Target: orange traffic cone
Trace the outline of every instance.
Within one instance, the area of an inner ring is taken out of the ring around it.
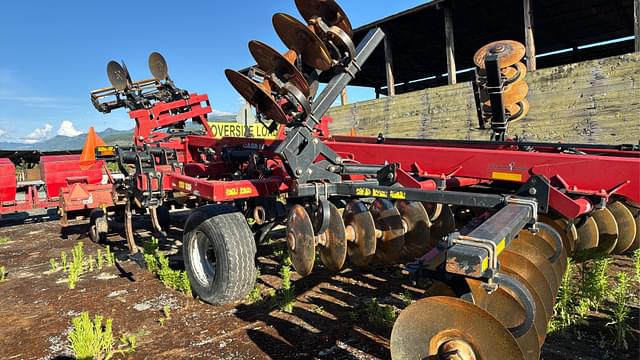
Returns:
[[[90,127],[84,144],[82,153],[80,159],[80,168],[83,170],[87,170],[92,168],[97,162],[95,154],[95,148],[98,146],[105,146],[105,142],[97,135],[93,127]]]

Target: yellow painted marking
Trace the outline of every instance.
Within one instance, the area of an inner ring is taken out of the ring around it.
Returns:
[[[228,196],[237,196],[238,194],[239,193],[237,188],[229,188],[225,189],[225,195]]]
[[[504,238],[499,241],[499,242],[496,246],[497,255],[498,255],[504,250],[505,246],[505,240]]]
[[[367,188],[356,188],[355,190],[356,196],[371,196],[371,189]]]
[[[115,147],[111,146],[100,146],[96,148],[97,152],[102,156],[113,156],[115,153]]]
[[[503,172],[498,172],[494,171],[493,173],[492,171],[492,179],[499,180],[511,181],[520,182],[522,181],[522,174],[517,173]]]
[[[186,186],[184,181],[179,181],[178,183],[178,187],[181,189],[185,189]]]
[[[219,139],[225,137],[243,137],[263,139],[275,139],[278,131],[271,132],[265,126],[260,123],[255,123],[246,125],[235,122],[209,122],[214,138]]]
[[[253,188],[249,187],[240,187],[240,195],[249,195],[253,193]]]
[[[393,199],[405,199],[406,197],[406,193],[402,191],[390,191],[390,197]]]
[[[485,271],[488,267],[488,257],[485,257],[482,262],[481,267],[481,273],[484,273]]]

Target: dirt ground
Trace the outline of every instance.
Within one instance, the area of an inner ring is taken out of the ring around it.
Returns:
[[[11,216],[0,221],[0,236],[8,236],[12,241],[0,246],[0,265],[4,265],[8,271],[7,279],[0,284],[0,359],[64,359],[72,356],[67,337],[71,327],[71,319],[84,311],[112,318],[114,335],[136,334],[138,338],[137,351],[128,357],[132,359],[191,358],[216,359],[305,359],[312,358],[335,359],[389,359],[389,329],[378,328],[369,323],[363,303],[375,297],[379,303],[403,308],[405,303],[399,294],[408,291],[413,299],[419,299],[423,291],[395,269],[367,273],[347,269],[333,276],[321,268],[302,280],[293,276],[297,299],[292,314],[280,311],[268,300],[252,304],[218,307],[209,305],[165,287],[151,274],[130,261],[120,260],[116,266],[84,273],[74,291],[67,288],[66,277],[62,272],[50,273],[49,258],[59,258],[61,250],[70,255],[72,247],[79,241],[85,242],[85,254],[94,253],[101,247],[80,234],[87,229],[81,224],[72,229],[75,233],[65,240],[61,238],[58,223],[45,216],[28,217]],[[634,308],[631,322],[635,333],[628,351],[615,350],[610,346],[611,334],[602,315],[594,314],[587,322],[563,332],[549,335],[543,348],[542,359],[638,359],[638,309]],[[273,253],[278,244],[259,247],[260,286],[264,293],[270,287],[280,287],[279,264]],[[171,255],[172,266],[180,269],[182,265],[178,242],[161,243],[161,249]],[[630,258],[617,256],[612,271],[632,271]],[[167,304],[171,309],[171,318],[161,325],[162,309]],[[110,238],[115,249],[122,245],[122,237],[114,233]],[[169,240],[181,238],[179,226],[170,231]],[[174,225],[180,224],[186,213],[174,215]],[[120,250],[117,257],[124,259],[124,253]]]

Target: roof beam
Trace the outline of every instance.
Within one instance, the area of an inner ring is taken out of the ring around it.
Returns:
[[[456,84],[457,80],[456,75],[455,52],[454,35],[454,31],[452,13],[451,5],[447,4],[444,8],[445,41],[445,47],[447,63],[448,84]]]
[[[531,3],[534,0],[523,0],[525,33],[526,58],[527,68],[528,71],[536,71],[536,54],[534,38],[533,27],[533,17]],[[639,0],[635,0],[636,2]]]

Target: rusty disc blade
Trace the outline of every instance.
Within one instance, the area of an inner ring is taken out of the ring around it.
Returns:
[[[406,227],[405,239],[404,246],[402,251],[403,257],[414,259],[421,256],[438,244],[431,240],[430,233],[431,224],[428,213],[420,202],[412,202],[400,200],[395,202],[395,206],[398,210]]]
[[[247,102],[256,107],[257,111],[263,114],[269,119],[281,124],[287,124],[288,120],[286,115],[282,109],[273,98],[270,93],[266,91],[263,87],[246,76],[234,70],[228,69],[224,71],[228,80]]]
[[[330,54],[327,48],[320,38],[301,22],[289,15],[282,13],[276,13],[272,19],[273,25],[278,35],[285,45],[290,49],[301,55],[303,63],[313,68],[323,71],[329,70],[332,66],[332,62]]]
[[[599,238],[598,246],[594,249],[590,250],[590,253],[597,255],[603,254],[601,255],[610,254],[615,249],[618,238],[618,226],[614,216],[607,208],[594,211],[591,216],[595,221],[597,225]]]
[[[599,234],[598,227],[595,221],[592,217],[588,216],[582,221],[578,224],[576,224],[577,238],[576,248],[576,252],[581,252],[587,250],[592,249],[597,247],[599,242]]]
[[[372,215],[375,224],[375,228],[381,231],[381,237],[377,240],[375,258],[379,263],[384,265],[396,263],[399,259],[402,253],[402,249],[404,244],[404,230],[401,217],[398,211],[389,200],[379,198],[372,203],[369,209]]]
[[[577,236],[576,230],[574,225],[568,223],[565,219],[561,218],[553,218],[549,215],[539,215],[539,221],[544,223],[550,226],[556,230],[561,236],[563,241],[563,246],[566,252],[567,257],[573,254],[575,243]]]
[[[310,22],[316,17],[321,18],[329,27],[336,26],[345,32],[349,37],[353,36],[352,26],[347,16],[340,6],[333,0],[296,0],[295,2],[298,9],[303,18],[308,22]]]
[[[623,254],[632,244],[635,238],[637,229],[633,214],[621,201],[617,201],[608,205],[607,207],[614,217],[618,226],[618,241],[612,253],[617,254]]]
[[[109,81],[116,90],[121,91],[125,90],[129,85],[129,76],[127,71],[122,65],[115,61],[110,61],[107,66],[107,73]]]
[[[422,202],[423,206],[429,215],[429,220],[433,223],[437,220],[440,215],[442,211],[443,204],[439,203],[432,203]]]
[[[345,231],[345,226],[342,218],[335,204],[329,203],[330,214],[329,215],[329,226],[323,233],[318,235],[319,251],[321,261],[330,271],[339,271],[344,264],[347,254],[347,243]]]
[[[544,240],[555,254],[557,250],[557,244],[555,239],[556,235],[562,239],[561,233],[551,226],[551,229],[548,229],[541,225],[538,232],[536,235]],[[567,267],[567,259],[569,255],[566,248],[564,246],[564,240],[562,240],[562,248],[560,252],[560,255],[557,260],[561,265],[562,270],[561,275],[561,279]]]
[[[636,234],[634,239],[631,245],[626,251],[629,252],[634,251],[640,248],[640,208],[635,207],[628,204],[624,205],[630,210],[633,215],[635,224],[636,224]]]
[[[520,230],[518,237],[512,244],[519,243],[514,247],[509,246],[513,251],[521,253],[528,253],[531,249],[526,250],[522,249],[521,241],[524,241],[528,245],[532,246],[543,258],[548,260],[548,264],[552,267],[555,282],[551,287],[559,287],[566,267],[563,267],[562,259],[564,259],[564,263],[566,266],[566,259],[562,255],[552,263],[549,259],[554,256],[555,252],[553,245],[551,245],[542,237],[537,235],[543,230],[540,230],[538,234],[533,234],[526,230]]]
[[[516,341],[509,331],[497,320],[491,315],[477,306],[458,298],[451,297],[435,296],[421,299],[410,305],[401,312],[393,327],[390,340],[391,359],[437,359],[441,357],[444,349],[455,350],[447,345],[460,344],[459,350],[467,355],[460,357],[466,359],[505,359],[520,360],[525,359]]]
[[[516,327],[524,321],[526,315],[524,308],[513,294],[503,287],[498,287],[498,289],[490,294],[482,287],[483,282],[467,277],[466,281],[473,296],[475,305],[483,309],[493,316],[507,329]],[[515,338],[526,359],[534,360],[538,360],[540,355],[539,330],[534,322],[533,326],[521,337]]]
[[[551,296],[550,290],[545,280],[543,275],[535,265],[520,255],[506,251],[501,254],[500,259],[500,271],[509,274],[524,285],[528,289],[532,296],[536,307],[536,315],[534,321],[536,329],[540,330],[537,335],[540,345],[545,341],[547,322],[553,315],[554,300]]]
[[[309,97],[309,86],[302,73],[278,51],[259,41],[253,40],[249,42],[249,50],[260,68],[268,74],[273,74],[282,81],[291,83],[307,97]]]
[[[162,55],[158,52],[154,52],[150,54],[148,61],[148,65],[151,73],[156,80],[163,81],[167,80],[168,76],[168,66],[166,61]]]
[[[440,214],[436,220],[432,222],[430,230],[430,235],[433,242],[436,243],[440,241],[454,231],[455,231],[455,220],[454,215],[451,209],[448,205],[442,205]]]
[[[505,107],[506,111],[509,112],[508,121],[513,122],[518,121],[522,119],[527,115],[530,108],[529,102],[526,98],[516,103]]]
[[[287,220],[286,235],[288,250],[292,263],[295,269],[301,276],[305,276],[311,273],[315,259],[315,243],[313,226],[309,215],[303,206],[296,204],[290,209]]]
[[[543,249],[537,246],[527,242],[525,239],[514,239],[508,247],[507,249],[512,252],[517,253],[529,259],[541,270],[552,292],[553,298],[558,290],[560,284],[561,278],[556,275],[556,271],[552,266],[551,262],[548,260],[548,256],[542,254]],[[547,244],[542,239],[542,243]]]
[[[505,83],[509,84],[517,82],[522,80],[526,77],[527,71],[526,65],[520,61],[515,64],[505,68],[501,71],[504,77],[506,78]]]
[[[503,101],[506,106],[517,103],[525,99],[528,93],[528,86],[527,82],[523,81],[519,81],[510,85],[504,90],[503,97]]]
[[[354,241],[348,241],[348,254],[350,261],[359,266],[365,266],[369,264],[373,258],[376,250],[375,224],[371,214],[365,204],[357,200],[353,200],[346,205],[343,214],[343,219],[345,226],[349,227],[353,233]]]
[[[508,40],[500,40],[488,44],[479,49],[475,54],[473,59],[476,66],[482,69],[485,69],[485,58],[489,55],[494,54],[498,54],[498,65],[501,69],[515,64],[523,58],[525,54],[525,49],[524,45],[516,41]]]

